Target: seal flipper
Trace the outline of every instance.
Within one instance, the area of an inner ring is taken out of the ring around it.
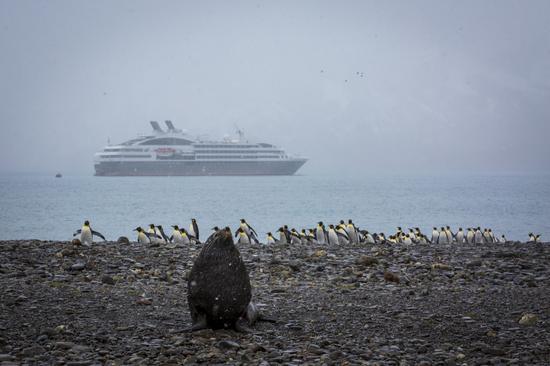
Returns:
[[[235,331],[242,333],[252,333],[252,330],[246,325],[250,325],[246,319],[242,318],[241,318],[235,323],[234,327]]]

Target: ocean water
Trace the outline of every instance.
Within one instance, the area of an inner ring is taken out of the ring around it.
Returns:
[[[49,176],[0,175],[0,239],[69,240],[86,219],[90,220],[93,228],[112,241],[123,235],[135,240],[134,228],[138,226],[146,227],[149,223],[162,224],[168,233],[172,224],[189,226],[190,218],[197,218],[203,239],[213,226],[237,228],[240,218],[246,218],[263,240],[267,231],[275,232],[283,223],[298,229],[313,227],[320,219],[327,224],[350,218],[361,228],[376,232],[394,233],[396,226],[419,227],[430,236],[432,226],[450,225],[454,232],[460,225],[464,228],[472,226],[491,227],[498,236],[505,234],[508,239],[525,241],[529,232],[540,233],[545,241],[550,240],[550,175],[390,176],[347,177],[310,176],[268,177],[119,177],[65,176],[59,179]]]

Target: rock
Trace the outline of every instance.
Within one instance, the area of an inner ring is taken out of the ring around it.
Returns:
[[[152,303],[152,298],[150,298],[140,297],[140,298],[136,300],[136,303],[140,305],[151,305]]]
[[[520,325],[527,326],[531,326],[535,325],[538,321],[538,316],[534,314],[530,313],[526,313],[522,315],[518,322]]]
[[[63,349],[71,349],[75,344],[72,342],[58,341],[60,342],[55,342],[54,345],[56,348]]]
[[[384,279],[389,282],[393,282],[399,284],[400,282],[400,278],[397,274],[390,272],[386,271],[384,274]]]
[[[23,357],[32,357],[40,355],[46,352],[44,348],[40,346],[30,346],[32,347],[25,348],[21,353]]]
[[[15,357],[9,354],[0,354],[0,362],[7,361],[11,361],[15,360]]]
[[[115,281],[111,276],[107,275],[103,275],[101,278],[101,282],[105,284],[112,285],[116,284],[115,283]]]
[[[317,250],[313,253],[313,257],[318,257],[316,258],[324,257],[328,254],[327,253],[325,250]]]
[[[239,349],[240,347],[239,343],[236,342],[231,340],[222,340],[217,343],[217,347],[221,349]]]
[[[365,255],[362,256],[356,260],[356,264],[358,265],[365,266],[373,266],[378,264],[380,262],[376,258]]]
[[[77,238],[75,238],[71,241],[72,245],[79,246],[81,245],[81,241]]]
[[[74,271],[81,271],[85,269],[86,267],[86,263],[84,262],[78,262],[74,264],[69,268],[69,270]]]
[[[130,242],[128,238],[124,236],[120,236],[117,240],[117,243],[120,244],[130,244]]]
[[[431,268],[435,270],[450,270],[450,266],[446,264],[442,263],[436,263],[432,264]]]

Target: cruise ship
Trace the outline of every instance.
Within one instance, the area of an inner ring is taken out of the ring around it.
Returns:
[[[269,143],[252,143],[245,140],[242,131],[238,130],[236,139],[225,138],[221,141],[204,141],[198,138],[193,138],[184,131],[175,128],[171,121],[165,121],[167,129],[163,130],[157,121],[150,121],[154,133],[136,138],[117,145],[110,145],[94,155],[95,176],[174,176],[261,175],[293,175],[300,167],[306,163],[307,159],[288,155],[285,151]]]

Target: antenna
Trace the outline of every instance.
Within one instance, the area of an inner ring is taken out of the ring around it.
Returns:
[[[244,132],[243,130],[239,128],[239,127],[235,122],[235,126],[236,132],[239,137],[239,141],[242,141],[244,136]]]

